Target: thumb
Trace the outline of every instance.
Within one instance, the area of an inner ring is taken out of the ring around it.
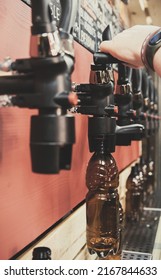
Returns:
[[[99,49],[100,47],[100,51],[105,52],[111,52],[113,48],[112,46],[113,46],[112,40],[108,41],[104,41],[100,44]]]

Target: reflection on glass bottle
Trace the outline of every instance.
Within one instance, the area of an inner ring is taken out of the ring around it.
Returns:
[[[143,172],[141,168],[139,163],[137,163],[135,164],[136,172],[137,172],[136,177],[138,178],[140,189],[140,197],[141,195],[140,200],[140,209],[143,209],[144,193],[144,177]]]
[[[129,222],[138,222],[140,219],[142,198],[142,193],[140,185],[140,180],[138,175],[136,166],[134,166],[131,168],[131,172],[126,182],[126,190],[127,188],[126,195],[126,207],[125,211],[126,215],[126,221]]]
[[[148,174],[147,165],[142,155],[140,158],[140,163],[139,163],[141,171],[142,171],[143,177],[143,194],[144,192],[143,197],[143,202],[146,202],[147,196],[147,178]]]
[[[104,145],[100,146],[98,149],[93,155],[90,160],[87,168],[86,179],[86,183],[89,190],[86,199],[87,230],[87,245],[88,249],[91,254],[96,253],[100,258],[104,258],[108,255],[112,255],[117,253],[120,245],[119,218],[119,197],[117,189],[118,188],[119,180],[118,170],[114,158],[108,153],[104,149]]]
[[[152,195],[154,191],[154,162],[150,156],[148,163],[148,167],[147,170],[148,168],[147,175],[147,192],[148,194]]]
[[[50,248],[46,247],[38,247],[34,248],[32,255],[32,260],[51,260],[51,252]]]

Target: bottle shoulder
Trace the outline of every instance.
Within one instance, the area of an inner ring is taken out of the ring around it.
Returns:
[[[91,189],[102,189],[113,188],[117,188],[119,184],[119,178],[118,167],[117,169],[116,163],[112,155],[108,154],[99,153],[95,153],[91,158],[88,164],[86,174],[86,183],[88,188]]]

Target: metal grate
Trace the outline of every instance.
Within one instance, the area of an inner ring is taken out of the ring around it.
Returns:
[[[139,260],[146,259],[152,259],[152,253],[154,245],[157,229],[160,216],[160,213],[157,211],[143,211],[142,220],[138,223],[132,223],[134,224],[129,223],[126,225],[123,238],[123,251],[122,259],[141,259]]]
[[[120,259],[125,260],[151,260],[152,258],[152,254],[144,253],[136,252],[124,251],[123,249],[122,254],[122,258]]]
[[[160,196],[161,192],[161,188],[157,188],[154,193],[155,194],[149,195],[149,197],[147,199],[145,203],[145,207],[154,208],[156,208],[161,209],[161,194]]]

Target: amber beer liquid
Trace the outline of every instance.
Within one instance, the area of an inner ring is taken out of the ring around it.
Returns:
[[[106,153],[103,146],[99,150],[94,153],[90,160],[87,168],[86,179],[86,183],[89,190],[86,197],[86,207],[87,229],[87,246],[90,254],[96,253],[100,258],[104,258],[109,255],[113,255],[117,253],[119,248],[120,237],[119,224],[119,197],[117,189],[119,182],[119,176],[117,167],[114,159],[110,153]]]

